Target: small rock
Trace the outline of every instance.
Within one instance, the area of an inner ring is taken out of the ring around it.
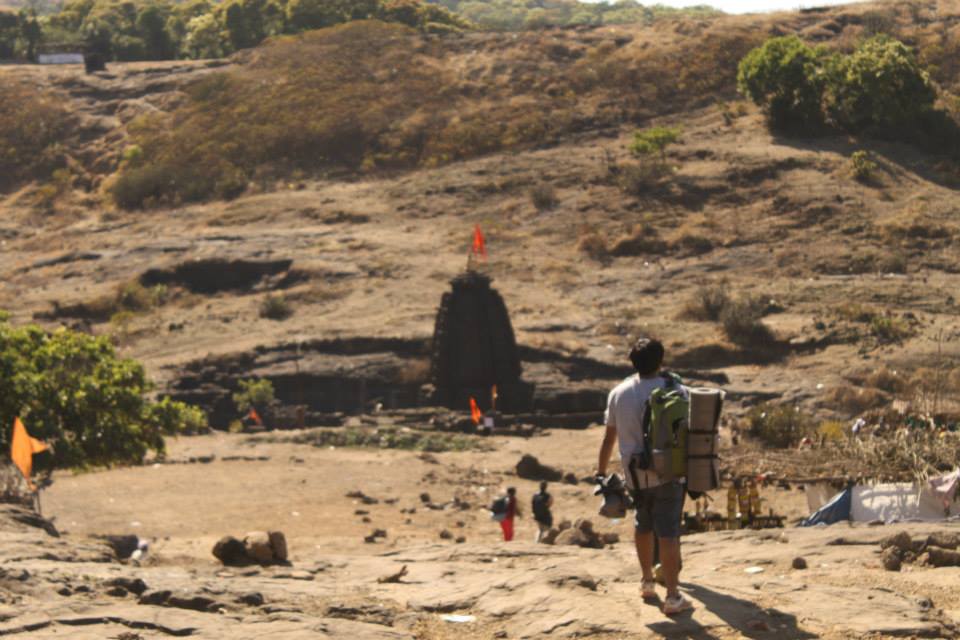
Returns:
[[[259,531],[247,533],[243,542],[246,554],[250,558],[261,564],[268,564],[272,562],[274,557],[269,534],[266,532]]]
[[[288,549],[285,536],[281,531],[270,531],[268,534],[270,545],[273,552],[274,561],[284,563],[288,561]]]
[[[146,584],[142,579],[134,578],[119,577],[108,581],[106,584],[111,587],[121,588],[128,592],[138,596],[142,595],[148,588]]]
[[[372,534],[374,536],[380,538],[384,538],[388,537],[388,532],[384,529],[375,529]]]
[[[889,546],[883,550],[881,557],[881,561],[884,568],[889,571],[900,571],[902,563],[902,559],[901,556],[902,552],[898,546]]]
[[[564,474],[563,478],[563,482],[566,484],[574,485],[578,484],[578,479],[575,474],[567,472],[569,473]]]
[[[894,546],[902,552],[911,551],[913,542],[909,534],[905,531],[900,531],[899,533],[889,536],[881,541],[880,545],[883,550]]]
[[[354,515],[360,516],[364,516],[369,514],[369,511],[364,509],[358,509],[354,511]]]
[[[455,539],[455,543],[460,544],[462,544],[466,542],[466,537],[464,536],[459,536]]]
[[[168,590],[159,590],[157,591],[147,592],[138,598],[138,604],[145,605],[153,605],[157,606],[165,604],[172,594],[172,592]]]
[[[105,591],[106,595],[114,597],[125,597],[130,593],[125,589],[118,586],[114,586]]]
[[[802,557],[795,557],[792,562],[792,568],[798,570],[802,570],[807,569],[808,565],[806,560]]]
[[[252,592],[240,595],[237,599],[237,602],[251,606],[260,606],[264,604],[264,597],[258,592]]]
[[[420,501],[424,504],[427,504],[431,503],[431,498],[429,493],[421,493],[419,497]]]
[[[364,516],[361,520],[362,523],[367,524],[372,523],[372,519],[368,516]]]
[[[215,545],[212,552],[215,557],[225,565],[243,565],[249,562],[243,542],[232,536],[224,536]]]
[[[771,630],[768,624],[763,621],[757,620],[748,620],[746,626],[752,631],[763,632],[767,632]]]
[[[619,534],[615,532],[610,532],[599,535],[601,540],[605,545],[610,545],[618,543],[620,540]]]
[[[445,529],[440,531],[439,536],[440,538],[445,540],[452,539],[454,537],[452,533]]]
[[[166,606],[183,609],[204,612],[215,612],[225,608],[223,604],[205,596],[173,596],[169,597],[165,603]]]
[[[65,597],[72,596],[73,592],[69,587],[65,586],[64,586],[57,590],[57,594]]]

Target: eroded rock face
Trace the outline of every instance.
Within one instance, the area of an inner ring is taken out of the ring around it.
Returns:
[[[490,286],[491,279],[484,274],[470,270],[451,280],[452,290],[444,294],[437,314],[431,354],[431,382],[435,391],[435,401],[439,404],[458,409],[469,408],[469,399],[473,396],[484,411],[491,406],[491,388],[496,384],[498,392],[497,408],[509,412],[528,409],[532,401],[532,388],[521,381],[522,370],[514,333],[506,306],[500,294]]]

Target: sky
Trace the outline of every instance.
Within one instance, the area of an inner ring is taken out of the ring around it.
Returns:
[[[703,4],[709,5],[728,13],[737,14],[741,13],[764,12],[782,10],[793,10],[803,7],[849,4],[852,0],[648,0],[643,4],[661,4],[674,7],[682,7]]]

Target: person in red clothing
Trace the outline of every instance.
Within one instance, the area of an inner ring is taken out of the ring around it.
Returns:
[[[513,487],[508,487],[507,492],[507,506],[506,517],[500,523],[503,532],[504,540],[509,542],[513,539],[514,533],[514,519],[521,515],[519,509],[516,496],[516,489]]]

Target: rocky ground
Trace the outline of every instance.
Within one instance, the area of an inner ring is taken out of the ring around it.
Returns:
[[[250,443],[247,435],[203,436],[173,442],[168,463],[145,468],[58,475],[44,497],[44,514],[55,519],[60,538],[17,520],[22,514],[9,506],[0,515],[2,570],[0,574],[0,635],[46,638],[277,637],[449,639],[592,637],[599,638],[817,638],[956,637],[960,569],[905,565],[900,573],[883,570],[879,540],[904,529],[918,540],[933,532],[958,532],[954,525],[850,526],[697,534],[684,538],[683,592],[697,604],[692,614],[670,620],[639,598],[639,576],[626,523],[597,518],[589,485],[552,484],[558,519],[592,517],[596,531],[620,534],[621,541],[600,549],[534,544],[530,519],[520,519],[517,541],[503,544],[483,507],[505,484],[516,485],[525,503],[536,484],[512,475],[521,448],[574,473],[586,468],[601,431],[584,432],[557,432],[527,441],[495,438],[496,451],[423,454],[390,450],[336,450],[284,443]],[[255,529],[284,530],[289,548],[288,565],[224,567],[210,553],[215,541],[224,534],[240,536]],[[121,561],[101,534],[132,534],[150,542],[145,556]],[[802,512],[803,492],[770,489],[763,493],[769,503],[795,513]],[[362,539],[377,527],[385,532],[370,544]],[[372,500],[346,496],[358,491]]]

